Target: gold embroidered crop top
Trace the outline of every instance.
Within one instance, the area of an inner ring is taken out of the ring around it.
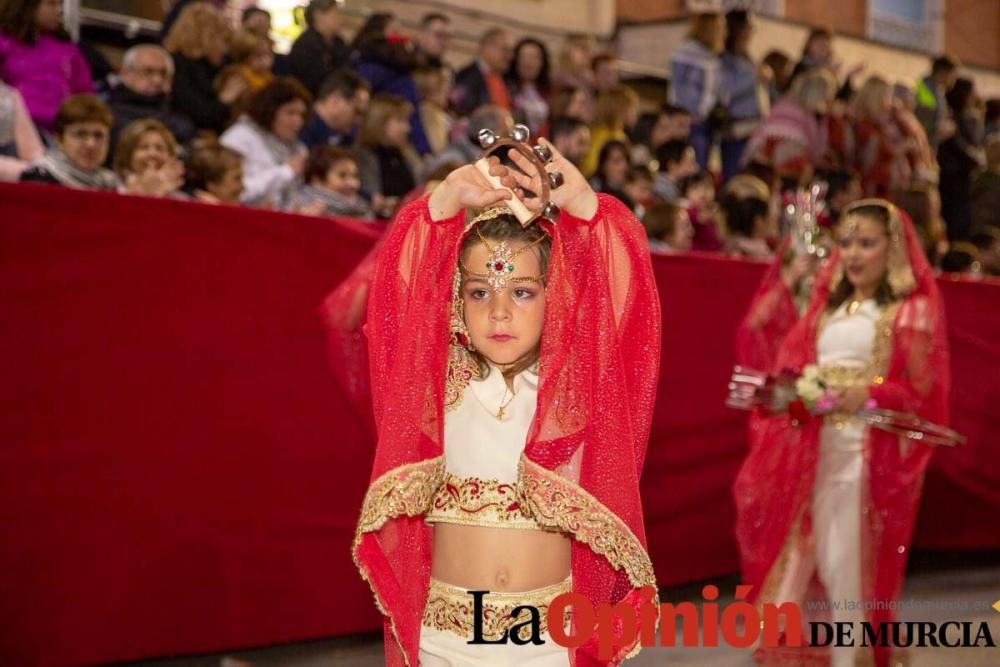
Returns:
[[[446,413],[444,431],[444,457],[445,473],[441,484],[436,491],[426,515],[426,522],[526,529],[540,529],[535,521],[521,512],[517,497],[518,465],[536,409],[538,378],[535,372],[525,371],[515,377],[511,394],[499,369],[492,367],[486,378],[469,382],[459,403]]]

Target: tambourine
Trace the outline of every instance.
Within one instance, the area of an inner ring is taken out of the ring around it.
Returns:
[[[526,145],[531,135],[529,130],[525,125],[514,125],[510,137],[502,138],[490,129],[482,129],[478,135],[480,145],[484,150],[483,157],[474,163],[475,168],[497,189],[508,189],[501,182],[499,178],[489,173],[488,158],[497,151],[505,147],[516,151],[530,161],[539,173],[542,192],[537,193],[542,203],[541,213],[532,213],[516,195],[509,201],[505,203],[525,228],[541,216],[554,223],[559,214],[559,207],[550,201],[551,190],[563,185],[563,177],[559,172],[547,173],[544,166],[553,158],[551,151],[547,146],[539,144],[532,147]]]

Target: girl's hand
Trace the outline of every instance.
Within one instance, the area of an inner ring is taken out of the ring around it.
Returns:
[[[561,173],[564,183],[550,191],[550,200],[561,209],[574,217],[584,220],[590,220],[596,213],[598,205],[598,198],[582,174],[573,163],[568,160],[546,139],[539,141],[548,147],[552,154],[552,160],[545,165],[546,173]],[[523,190],[528,190],[537,195],[529,197],[520,196],[524,203],[532,212],[539,213],[543,205],[537,194],[542,191],[540,176],[532,162],[515,150],[510,150],[509,157],[520,170],[511,172],[518,186]]]
[[[866,403],[870,397],[867,387],[853,387],[835,392],[835,411],[850,413],[858,412]]]
[[[492,206],[502,201],[512,199],[513,195],[511,191],[516,185],[512,172],[501,164],[498,158],[492,156],[489,160],[490,167],[489,174],[499,177],[505,188],[495,189],[483,175],[471,164],[462,167],[453,171],[433,191],[428,202],[432,220],[439,221],[453,217],[460,211],[467,208],[484,208]]]

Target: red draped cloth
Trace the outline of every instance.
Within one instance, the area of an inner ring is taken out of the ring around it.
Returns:
[[[599,194],[599,209],[591,221],[580,220],[563,213],[555,225],[548,225],[553,241],[546,288],[546,312],[540,348],[538,403],[521,462],[517,498],[523,510],[543,526],[569,533],[574,539],[572,554],[573,589],[595,603],[624,601],[638,612],[640,587],[657,583],[647,552],[638,487],[648,439],[659,363],[660,310],[644,231],[631,213],[616,199]],[[420,629],[430,576],[431,532],[422,517],[443,474],[443,410],[451,286],[465,229],[464,215],[432,223],[425,197],[401,210],[379,254],[370,296],[367,328],[374,413],[379,437],[369,491],[365,499],[354,547],[354,560],[371,586],[385,618],[387,665],[417,664]],[[616,664],[638,649],[636,641],[617,647],[610,661],[597,658],[596,635],[572,652],[577,666]]]
[[[757,603],[771,602],[784,573],[785,557],[793,550],[811,549],[808,511],[818,458],[821,417],[798,425],[786,414],[773,416],[757,411],[750,419],[750,450],[734,484],[737,514],[736,529],[745,580],[752,585]],[[949,368],[944,308],[934,279],[909,220],[903,214],[899,239],[911,265],[916,287],[896,305],[892,319],[877,326],[873,357],[878,357],[879,339],[886,341],[886,355],[868,391],[879,407],[914,414],[941,424],[948,422]],[[925,471],[932,448],[874,428],[869,430],[864,447],[867,483],[863,481],[861,526],[862,598],[878,610],[866,612],[867,620],[875,624],[894,619],[888,602],[896,600],[900,593]],[[799,374],[805,365],[815,363],[817,342],[829,293],[839,279],[839,259],[836,251],[816,277],[808,310],[797,319],[789,290],[780,279],[780,255],[765,278],[737,335],[741,363],[777,374],[785,370]],[[877,665],[888,665],[888,649],[877,649],[875,657]]]

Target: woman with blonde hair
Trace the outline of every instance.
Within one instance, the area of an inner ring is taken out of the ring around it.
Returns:
[[[886,197],[908,186],[911,175],[911,168],[907,159],[905,139],[893,119],[893,92],[889,83],[880,76],[871,76],[866,80],[853,101],[852,106],[855,143],[855,167],[861,175],[862,187],[866,196]]]
[[[414,165],[416,161],[409,139],[412,105],[404,99],[390,95],[375,95],[359,132],[357,156],[362,189],[372,197],[372,207],[378,217],[391,218],[401,199],[416,186]]]
[[[565,41],[557,59],[557,66],[553,76],[553,87],[557,89],[564,88],[582,91],[587,115],[593,112],[595,85],[594,73],[591,65],[594,45],[591,37],[584,35],[570,35]]]
[[[775,104],[769,115],[753,134],[747,147],[744,159],[745,163],[768,166],[777,176],[805,183],[827,154],[829,143],[829,133],[827,115],[837,89],[836,80],[828,70],[818,69],[804,73],[795,79],[788,93]]]
[[[222,13],[210,4],[203,2],[194,2],[183,10],[164,40],[163,45],[172,55],[174,63],[174,75],[171,98],[172,109],[189,116],[198,128],[210,130],[220,134],[230,122],[231,107],[246,90],[246,83],[242,78],[234,77],[228,80],[223,88],[216,93],[215,84],[227,51],[228,26]]]
[[[160,197],[183,197],[180,191],[183,185],[184,167],[178,156],[178,146],[175,138],[164,124],[154,119],[142,119],[134,122],[125,127],[119,138],[113,162],[113,168],[129,193]]]
[[[594,121],[591,128],[591,140],[589,152],[582,161],[581,170],[586,175],[593,175],[597,168],[600,151],[606,142],[612,140],[628,141],[626,130],[634,126],[639,116],[639,98],[636,92],[628,86],[620,85],[598,96]]]
[[[708,118],[719,103],[721,91],[721,68],[720,53],[723,49],[724,23],[722,15],[718,13],[698,13],[693,16],[689,36],[674,52],[670,64],[670,84],[668,95],[669,102],[686,110],[691,115],[691,130],[690,139],[695,149],[698,162],[702,169],[706,167],[713,136]]]

